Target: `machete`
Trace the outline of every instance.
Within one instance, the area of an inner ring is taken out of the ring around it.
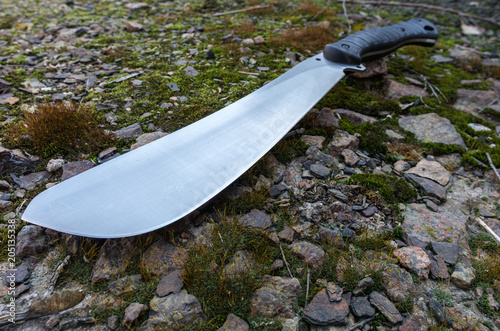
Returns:
[[[146,145],[109,161],[62,182],[42,192],[31,201],[22,216],[25,221],[58,231],[75,235],[98,238],[113,238],[137,235],[163,227],[185,216],[208,201],[234,181],[262,157],[349,71],[365,70],[361,62],[384,57],[404,45],[418,45],[431,47],[435,44],[438,34],[435,26],[427,20],[417,18],[390,26],[373,28],[355,33],[335,43],[326,45],[323,52],[298,64],[279,77],[250,94],[220,110],[194,123]]]

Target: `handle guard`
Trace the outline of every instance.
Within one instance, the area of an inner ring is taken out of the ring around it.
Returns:
[[[406,45],[417,45],[431,47],[435,44],[438,34],[436,27],[430,22],[424,19],[416,18],[393,25],[384,27],[378,27],[361,31],[348,36],[340,41],[326,45],[324,49],[324,57],[328,60],[340,64],[355,65],[359,65],[363,62],[381,58]]]

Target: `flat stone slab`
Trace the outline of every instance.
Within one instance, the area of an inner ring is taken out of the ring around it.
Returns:
[[[453,125],[449,120],[434,113],[425,114],[416,116],[409,116],[400,118],[398,122],[400,126],[404,129],[414,133],[417,138],[418,139],[425,142],[430,142],[441,143],[449,145],[457,145],[465,148],[466,146],[462,138]]]
[[[406,209],[403,213],[405,218],[402,227],[406,242],[410,245],[414,246],[418,246],[424,249],[430,242],[435,241],[443,242],[443,241],[455,243],[468,247],[467,243],[468,239],[466,228],[468,216],[462,213],[458,210],[454,212],[443,210],[436,212],[431,211],[423,204],[417,204],[413,203],[407,205]]]
[[[417,175],[421,177],[427,178],[435,181],[444,187],[449,182],[451,175],[439,162],[426,160],[427,159],[423,159],[419,161],[415,167],[409,169],[406,173],[409,173]]]
[[[470,112],[480,109],[491,103],[495,98],[496,96],[494,91],[475,90],[459,89],[457,91],[458,97],[456,102],[453,106],[458,109],[463,111]]]
[[[423,87],[419,87],[414,85],[409,85],[400,83],[395,81],[389,80],[386,87],[387,93],[387,97],[393,99],[398,99],[403,96],[421,96],[425,97],[429,95],[428,94]]]
[[[345,325],[346,321],[345,319],[349,313],[349,306],[346,300],[343,299],[339,301],[331,301],[327,292],[327,289],[323,289],[314,296],[311,302],[304,310],[303,316],[305,320],[314,325],[328,325],[332,324],[339,325]]]

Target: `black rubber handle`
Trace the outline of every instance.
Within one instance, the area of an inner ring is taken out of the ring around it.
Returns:
[[[336,63],[352,65],[358,65],[365,61],[373,60],[384,57],[399,48],[405,45],[418,45],[431,47],[435,44],[438,34],[436,27],[430,22],[424,19],[417,18],[390,26],[373,28],[361,31],[353,34],[335,43],[326,45],[324,49],[324,57],[328,60]]]

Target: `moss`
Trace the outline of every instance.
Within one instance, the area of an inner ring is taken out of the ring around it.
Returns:
[[[397,177],[384,175],[372,174],[355,174],[350,177],[349,182],[353,184],[358,184],[367,189],[378,192],[387,203],[392,204],[396,204],[402,202],[407,202],[416,198],[416,191],[403,179]]]
[[[308,145],[298,138],[291,138],[287,139],[283,139],[270,151],[273,153],[280,163],[286,164],[288,163],[297,157],[304,155],[308,147]]]

